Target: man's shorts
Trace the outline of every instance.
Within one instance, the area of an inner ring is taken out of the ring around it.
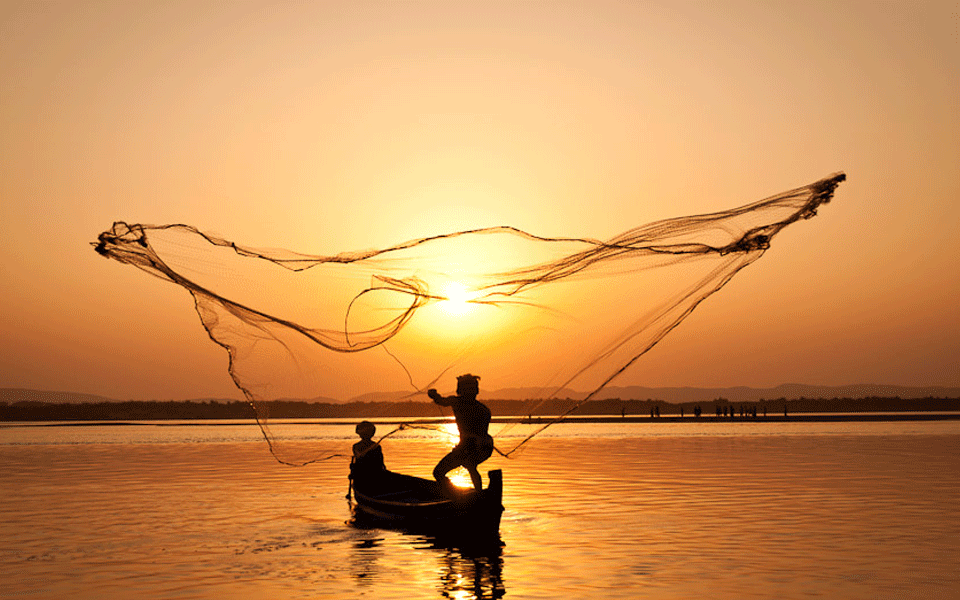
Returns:
[[[494,447],[492,439],[488,435],[487,439],[474,437],[469,437],[462,440],[458,445],[454,447],[450,454],[461,464],[471,464],[478,465],[488,459],[492,454]]]

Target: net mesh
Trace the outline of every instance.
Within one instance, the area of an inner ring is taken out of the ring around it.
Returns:
[[[427,400],[424,392],[468,371],[482,375],[481,397],[528,398],[527,412],[533,413],[539,404],[558,398],[578,398],[567,413],[547,421],[529,434],[498,440],[498,452],[509,457],[532,438],[592,398],[686,318],[706,298],[723,287],[736,273],[763,255],[773,238],[788,225],[815,215],[819,206],[829,201],[845,175],[839,173],[808,185],[728,211],[663,220],[629,230],[609,240],[540,237],[509,226],[464,231],[417,239],[386,248],[324,256],[244,246],[185,224],[149,225],[116,222],[93,243],[99,254],[141,269],[189,290],[208,337],[227,351],[231,378],[252,406],[271,451],[280,462],[301,465],[330,457],[301,444],[287,444],[271,425],[270,403],[281,399],[390,401]]]

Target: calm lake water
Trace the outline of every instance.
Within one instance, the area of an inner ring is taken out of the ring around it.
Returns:
[[[119,426],[0,426],[0,598],[404,598],[849,598],[959,598],[960,590],[960,421],[903,423],[632,423],[561,424],[546,430],[513,459],[491,458],[483,467],[504,469],[504,511],[500,547],[446,547],[428,538],[395,531],[352,528],[347,500],[346,460],[338,458],[300,468],[277,464],[256,427],[250,424],[150,424]],[[389,468],[427,477],[451,440],[420,430],[383,442]],[[347,452],[354,439],[352,424],[289,424],[281,433],[326,452]],[[513,426],[508,435],[523,436],[523,426]]]

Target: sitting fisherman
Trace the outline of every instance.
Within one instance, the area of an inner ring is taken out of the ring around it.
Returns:
[[[470,474],[475,491],[482,489],[482,479],[476,467],[490,457],[494,448],[493,438],[487,433],[491,417],[491,412],[488,407],[477,400],[479,389],[479,377],[467,374],[457,377],[457,396],[443,397],[434,389],[428,390],[428,395],[436,404],[452,407],[460,437],[459,443],[444,457],[439,462],[433,472],[436,481],[442,481],[448,472],[460,466],[465,467]]]
[[[376,432],[376,428],[374,424],[368,421],[362,421],[357,425],[355,430],[361,439],[353,445],[353,454],[350,467],[350,479],[380,474],[386,470],[382,449],[379,443],[374,442],[372,438]]]

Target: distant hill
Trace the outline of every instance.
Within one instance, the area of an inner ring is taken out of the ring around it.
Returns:
[[[923,398],[960,398],[960,387],[915,387],[869,384],[838,386],[815,386],[799,384],[784,384],[773,388],[729,387],[722,388],[615,386],[609,386],[596,395],[594,400],[652,400],[676,404],[688,402],[707,402],[722,398],[732,402],[752,402],[781,399],[884,398],[918,399]],[[0,388],[0,403],[41,402],[51,404],[68,404],[122,402],[126,401],[90,394],[56,391],[45,391],[17,388]],[[409,392],[375,392],[352,398],[345,402],[327,397],[304,399],[283,399],[279,401],[337,404],[354,403],[390,403],[429,402],[424,396],[408,398]],[[538,388],[506,388],[490,391],[483,390],[480,398],[485,400],[529,400],[541,397],[545,392]],[[561,399],[582,400],[586,393],[564,389],[555,396]],[[191,402],[233,403],[237,399],[195,398]]]
[[[407,398],[411,395],[409,391],[399,391],[397,392],[372,392],[353,397],[346,401],[346,403],[386,403],[410,401],[429,401],[422,395],[419,399],[415,398]],[[326,400],[329,402],[336,403],[336,400]]]
[[[0,388],[0,403],[14,404],[20,402],[39,402],[53,404],[68,404],[118,402],[125,402],[129,400],[112,398],[97,395],[71,392],[55,391],[47,391],[17,388]],[[193,402],[210,402],[227,403],[236,401],[236,398],[196,398]]]
[[[40,402],[62,404],[85,403],[118,402],[114,399],[96,395],[69,392],[45,391],[17,388],[0,388],[0,402],[5,402],[11,404],[19,402]]]

